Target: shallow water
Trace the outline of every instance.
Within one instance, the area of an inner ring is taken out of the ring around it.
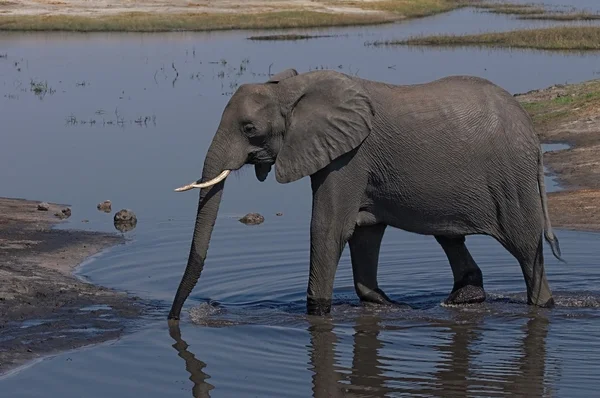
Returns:
[[[525,26],[522,21],[464,10],[428,19],[384,27],[320,30],[348,36],[297,42],[252,42],[244,39],[255,32],[143,34],[33,34],[0,36],[0,83],[4,143],[0,148],[0,182],[4,196],[24,197],[72,204],[73,216],[61,227],[114,231],[112,216],[95,210],[96,203],[111,198],[114,211],[129,207],[138,214],[137,228],[125,235],[132,240],[87,262],[78,272],[81,277],[158,301],[158,314],[143,322],[138,331],[116,342],[60,355],[0,379],[0,390],[14,397],[61,396],[66,397],[193,396],[271,396],[402,395],[427,396],[499,396],[517,392],[529,396],[587,396],[600,385],[599,325],[600,278],[598,234],[556,230],[568,265],[560,264],[546,249],[547,273],[558,304],[554,310],[534,310],[524,304],[524,281],[516,261],[491,238],[470,237],[467,244],[482,269],[490,300],[483,305],[461,308],[439,306],[452,287],[452,275],[443,252],[434,239],[389,228],[383,242],[380,264],[380,286],[392,297],[413,308],[384,310],[360,306],[353,291],[348,249],[343,253],[335,283],[335,303],[331,319],[312,319],[303,315],[308,271],[310,190],[308,178],[288,185],[277,184],[271,175],[263,184],[256,181],[252,170],[245,169],[228,179],[204,272],[186,307],[179,340],[177,329],[170,332],[164,319],[186,263],[198,193],[176,194],[172,189],[199,177],[205,153],[230,94],[240,83],[265,80],[268,73],[295,66],[300,72],[323,66],[391,83],[419,83],[452,74],[472,74],[490,79],[514,93],[561,83],[592,79],[600,69],[596,54],[576,55],[516,51],[382,49],[364,46],[365,41],[432,32],[469,32]],[[266,216],[265,224],[246,227],[235,219],[254,210]],[[54,92],[32,93],[30,80],[47,81]],[[547,189],[558,189],[550,176]]]

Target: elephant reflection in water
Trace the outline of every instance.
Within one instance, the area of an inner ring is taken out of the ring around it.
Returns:
[[[475,351],[473,345],[482,340],[484,314],[464,313],[459,311],[456,315],[458,319],[429,321],[429,326],[445,328],[452,335],[447,343],[436,346],[432,350],[442,353],[443,361],[435,365],[435,372],[418,377],[405,375],[394,369],[398,364],[405,368],[412,365],[402,357],[383,356],[381,351],[386,347],[379,335],[383,329],[381,318],[375,314],[361,314],[355,318],[353,340],[352,364],[349,370],[340,363],[336,348],[339,343],[338,335],[334,331],[335,325],[331,319],[320,317],[309,317],[309,327],[310,339],[309,352],[313,397],[383,396],[414,395],[432,397],[464,397],[475,391],[498,395],[512,395],[536,397],[547,396],[545,375],[546,359],[546,339],[549,321],[543,314],[532,310],[529,314],[529,319],[524,326],[524,337],[516,352],[511,352],[514,361],[497,363],[502,366],[502,372],[482,373],[474,361]],[[174,322],[170,326],[170,335],[176,342],[173,346],[185,361],[187,371],[193,384],[192,397],[210,397],[209,391],[216,387],[207,382],[208,376],[203,370],[206,365],[187,350],[188,345],[182,340],[178,323]],[[385,325],[385,331],[404,330],[408,327]]]
[[[314,397],[381,396],[413,395],[433,397],[465,397],[475,390],[503,395],[548,396],[545,386],[546,339],[549,321],[543,314],[532,311],[524,327],[524,337],[515,354],[513,362],[501,364],[503,372],[482,374],[474,360],[475,352],[473,344],[482,339],[484,313],[475,314],[458,311],[458,318],[447,321],[429,321],[430,326],[445,327],[452,336],[447,344],[436,345],[432,349],[441,353],[444,361],[436,364],[436,370],[431,374],[425,374],[421,377],[404,375],[394,368],[399,365],[405,368],[412,365],[403,358],[396,356],[383,356],[381,351],[386,347],[379,335],[382,327],[377,315],[359,316],[354,326],[353,359],[351,369],[344,369],[336,359],[335,347],[338,341],[333,324],[327,319],[315,320],[309,328],[311,335],[311,345],[310,354]],[[408,328],[386,325],[386,332]],[[468,322],[459,322],[461,317]]]
[[[210,397],[209,391],[215,387],[206,380],[211,377],[202,370],[206,367],[206,363],[196,358],[194,354],[187,350],[189,346],[182,338],[180,329],[178,323],[169,322],[169,335],[176,341],[172,346],[178,352],[178,356],[185,360],[186,370],[190,375],[189,379],[194,383],[192,390],[192,396],[196,398],[201,398]]]

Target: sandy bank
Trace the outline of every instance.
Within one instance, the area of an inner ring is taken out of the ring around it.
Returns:
[[[567,143],[571,148],[545,153],[545,164],[557,177],[564,191],[549,194],[549,204],[553,226],[568,229],[600,231],[600,80],[593,80],[577,84],[563,85],[556,85],[546,88],[516,95],[517,99],[524,105],[534,120],[542,142],[549,143]]]
[[[0,302],[0,374],[27,361],[53,353],[116,338],[123,333],[127,320],[139,316],[143,305],[130,296],[105,288],[85,283],[72,276],[73,269],[85,259],[106,248],[123,242],[123,238],[117,235],[76,231],[54,230],[50,228],[61,221],[53,215],[65,207],[51,204],[47,212],[36,209],[39,202],[17,199],[0,198]]]
[[[77,0],[0,0],[0,30],[49,31],[53,30],[70,31],[200,31],[234,29],[276,29],[377,24],[432,15],[476,3],[481,0],[346,0],[342,1],[322,0],[291,0],[287,1],[267,0],[143,0],[101,0],[97,1]]]

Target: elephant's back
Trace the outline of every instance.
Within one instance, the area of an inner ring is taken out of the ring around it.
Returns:
[[[450,77],[426,84],[409,86],[386,86],[372,96],[376,111],[373,131],[365,141],[364,154],[370,159],[372,173],[371,182],[377,186],[399,187],[404,193],[401,200],[406,201],[408,206],[424,206],[440,209],[447,205],[450,216],[459,207],[468,209],[474,198],[490,198],[490,192],[498,188],[532,190],[537,187],[537,160],[539,144],[530,119],[513,97],[497,86],[483,79],[468,77]]]
[[[536,134],[529,116],[515,99],[505,90],[485,79],[469,76],[452,76],[424,84],[404,86],[394,86],[386,85],[376,90],[371,96],[374,102],[375,114],[373,135],[378,136],[373,140],[395,152],[412,152],[420,158],[427,158],[427,154],[445,153],[452,154],[453,158],[447,159],[461,164],[480,161],[500,156],[522,156],[524,153],[531,157],[536,157],[539,144]]]

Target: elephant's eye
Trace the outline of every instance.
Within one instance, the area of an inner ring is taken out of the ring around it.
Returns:
[[[252,123],[248,123],[244,125],[243,128],[244,133],[249,134],[253,134],[255,131],[255,127]]]

